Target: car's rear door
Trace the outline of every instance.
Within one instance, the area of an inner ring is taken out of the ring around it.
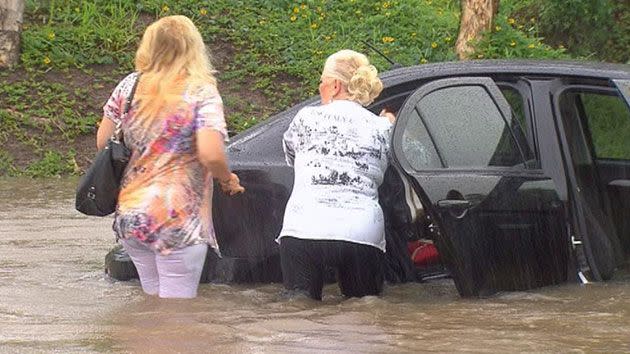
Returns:
[[[623,248],[626,260],[630,254],[630,79],[613,81],[619,92],[619,101],[625,101],[625,109],[616,104],[615,116],[617,120],[615,123],[596,132],[592,129],[599,142],[595,142],[596,157],[602,169],[603,182],[607,187],[607,191],[611,196],[611,202],[612,216],[616,227],[617,233]],[[605,135],[611,133],[617,138],[609,145]],[[609,148],[615,152],[604,152]]]
[[[553,180],[542,172],[519,124],[512,116],[509,104],[493,80],[486,77],[463,77],[436,80],[423,85],[410,96],[399,111],[392,142],[394,159],[411,178],[432,218],[435,242],[451,271],[458,290],[462,296],[477,296],[504,290],[522,290],[566,281],[569,255],[569,247],[566,212]]]
[[[630,175],[630,111],[628,101],[630,92],[628,80],[580,80],[573,78],[562,80],[551,93],[558,120],[566,163],[569,171],[568,178],[572,195],[571,200],[576,221],[575,236],[585,244],[584,249],[592,279],[603,280],[612,277],[615,268],[624,261],[625,256],[630,252]]]

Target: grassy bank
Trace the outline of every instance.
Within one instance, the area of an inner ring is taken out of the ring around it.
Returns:
[[[404,0],[399,1],[321,0],[302,1],[272,0],[163,1],[149,0],[40,1],[28,0],[24,26],[22,61],[18,68],[0,74],[0,174],[42,176],[78,173],[88,164],[94,153],[94,133],[101,114],[101,108],[117,81],[132,69],[133,55],[143,29],[158,17],[182,13],[193,19],[206,39],[219,73],[220,87],[225,103],[230,133],[234,134],[315,93],[322,63],[328,55],[342,48],[350,48],[367,53],[381,71],[389,67],[387,61],[369,50],[362,41],[372,43],[399,64],[410,65],[456,59],[454,50],[459,18],[459,0]],[[529,17],[528,10],[515,0],[503,0],[501,12],[492,31],[477,45],[476,58],[570,58],[562,43],[545,44],[540,36],[538,18]]]

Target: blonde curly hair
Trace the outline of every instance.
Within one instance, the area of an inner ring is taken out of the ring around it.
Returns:
[[[347,90],[349,94],[349,99],[359,103],[363,106],[370,105],[381,92],[383,88],[382,82],[378,77],[377,69],[371,64],[365,55],[352,50],[345,49],[337,52],[329,56],[326,60],[322,74],[322,78],[328,77],[340,80]]]

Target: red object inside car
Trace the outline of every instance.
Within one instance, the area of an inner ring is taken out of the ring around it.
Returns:
[[[427,266],[439,263],[440,259],[437,249],[433,243],[422,240],[416,240],[408,243],[408,250],[413,263],[417,266]]]

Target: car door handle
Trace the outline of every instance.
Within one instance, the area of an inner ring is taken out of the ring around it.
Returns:
[[[470,201],[466,200],[456,199],[443,199],[445,200],[441,200],[437,201],[437,206],[441,208],[450,209],[464,209],[469,208],[471,204]]]

